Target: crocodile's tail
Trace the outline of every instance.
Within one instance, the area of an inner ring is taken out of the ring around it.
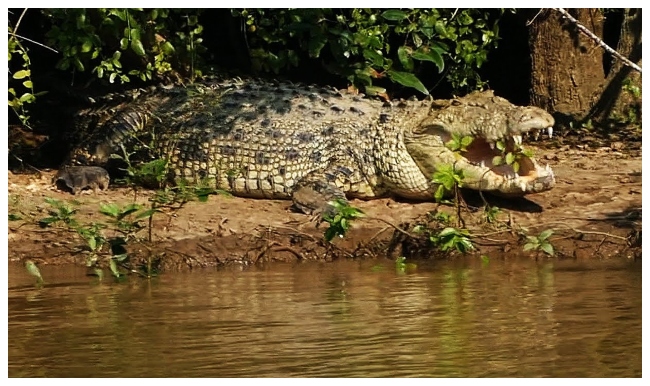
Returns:
[[[119,153],[122,147],[135,140],[138,135],[143,131],[155,116],[156,111],[164,101],[165,97],[150,97],[140,103],[125,102],[115,106],[84,110],[77,115],[77,121],[86,135],[79,146],[75,147],[65,160],[64,165],[89,165],[104,166],[109,160],[112,154]]]

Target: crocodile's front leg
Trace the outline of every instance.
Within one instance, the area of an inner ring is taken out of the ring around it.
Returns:
[[[292,194],[292,199],[294,207],[299,211],[306,214],[321,215],[321,216],[326,214],[335,215],[335,209],[329,202],[339,199],[347,202],[345,194],[333,181],[328,181],[324,174],[320,173],[312,173],[304,178],[296,184]]]

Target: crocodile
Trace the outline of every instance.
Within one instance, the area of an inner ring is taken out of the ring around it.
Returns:
[[[383,101],[345,90],[284,82],[234,78],[204,81],[185,87],[163,87],[134,91],[125,99],[99,103],[101,107],[92,107],[78,113],[77,121],[88,134],[66,159],[65,165],[105,165],[113,155],[138,144],[155,142],[154,149],[168,160],[170,178],[195,183],[209,179],[216,188],[226,190],[236,196],[273,199],[292,199],[298,208],[307,213],[318,210],[322,203],[334,197],[368,199],[393,196],[414,200],[431,200],[438,185],[432,182],[432,175],[442,164],[453,164],[465,174],[461,187],[511,196],[518,196],[546,191],[555,185],[555,176],[551,168],[537,163],[534,158],[519,154],[517,171],[510,165],[492,165],[495,156],[517,151],[522,146],[522,135],[547,130],[551,136],[554,119],[548,112],[533,106],[517,106],[489,91],[476,92],[449,100],[409,100]],[[473,136],[473,142],[461,153],[452,151],[444,145],[455,136]],[[321,198],[314,201],[312,192]]]

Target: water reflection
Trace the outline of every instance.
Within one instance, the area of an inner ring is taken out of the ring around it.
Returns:
[[[86,277],[84,269],[41,267],[47,285],[39,290],[21,266],[9,266],[8,330],[9,376],[90,377],[94,376],[207,377],[367,376],[378,377],[455,376],[468,377],[497,376],[577,376],[600,377],[641,375],[641,264],[624,261],[576,263],[571,261],[538,263],[523,259],[493,261],[486,265],[474,260],[421,264],[415,272],[399,275],[389,261],[377,272],[374,261],[274,265],[250,270],[201,271],[167,275],[148,281],[135,279],[118,284]]]

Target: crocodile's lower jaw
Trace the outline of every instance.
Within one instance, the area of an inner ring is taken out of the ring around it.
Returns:
[[[493,192],[501,195],[512,196],[521,196],[532,193],[537,193],[549,190],[555,185],[555,174],[549,165],[542,166],[532,158],[519,154],[515,160],[519,167],[516,173],[513,165],[501,164],[496,166],[492,163],[495,157],[513,150],[513,139],[506,140],[506,152],[502,152],[492,148],[485,140],[478,138],[470,145],[467,152],[462,153],[465,173],[463,187]]]

